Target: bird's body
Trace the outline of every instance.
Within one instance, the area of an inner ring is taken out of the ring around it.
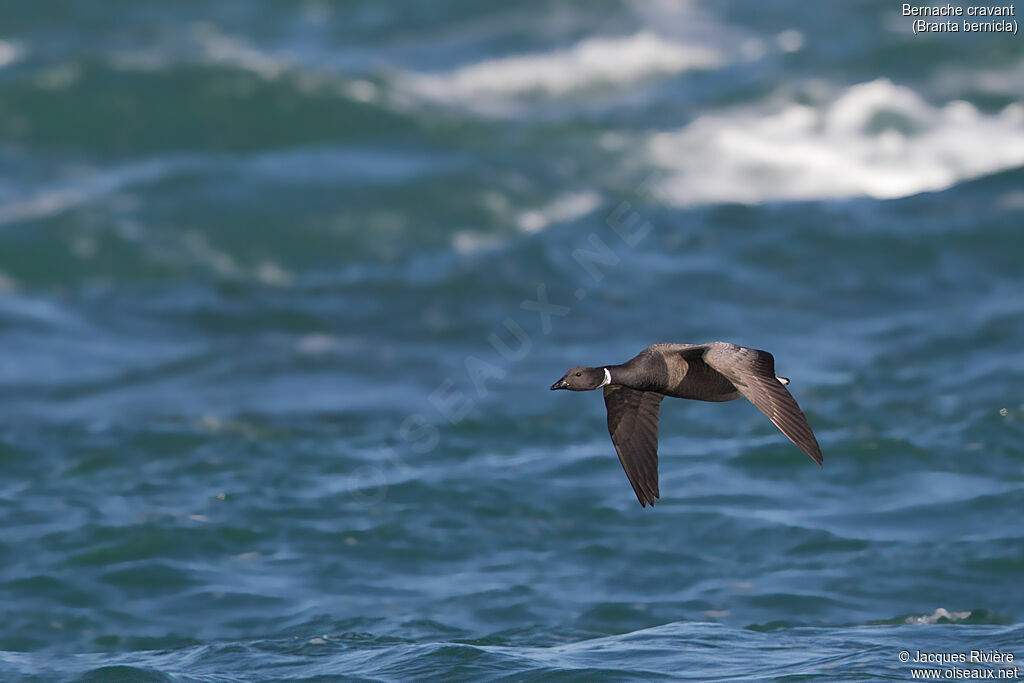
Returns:
[[[704,344],[658,344],[648,347],[632,359],[622,364],[595,368],[573,367],[550,389],[591,390],[603,387],[608,416],[609,431],[621,463],[642,505],[651,504],[659,497],[657,462],[657,439],[660,404],[664,396],[714,402],[731,401],[745,396],[768,416],[785,435],[821,466],[823,459],[817,441],[801,410],[786,388],[790,380],[775,376],[774,359],[770,353],[725,342],[712,342]]]
[[[623,364],[610,367],[614,383],[636,389],[655,391],[665,396],[704,401],[719,402],[733,400],[741,396],[736,386],[720,373],[710,368],[706,363],[686,358],[687,352],[693,349],[695,345],[677,344],[656,344],[645,349],[635,357]]]

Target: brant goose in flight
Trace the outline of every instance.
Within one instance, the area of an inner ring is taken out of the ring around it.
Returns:
[[[659,498],[657,440],[660,401],[666,396],[716,402],[746,397],[772,421],[791,441],[821,466],[823,458],[819,445],[801,409],[786,388],[790,380],[775,375],[774,357],[768,352],[718,341],[704,344],[686,344],[664,343],[650,346],[626,363],[604,367],[573,367],[550,390],[588,391],[603,387],[610,435],[621,463],[641,505],[652,504]]]

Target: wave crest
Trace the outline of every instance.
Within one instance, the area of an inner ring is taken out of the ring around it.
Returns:
[[[609,38],[605,37],[586,39],[566,49],[543,53],[516,55],[488,60],[439,74],[414,74],[409,84],[414,92],[428,99],[466,103],[479,96],[517,96],[531,94],[558,96],[595,86],[627,83],[647,76],[678,73],[692,70],[712,68],[721,62],[720,56],[708,48],[685,45],[667,40],[647,30],[630,36]]]
[[[679,131],[655,134],[647,143],[647,158],[673,174],[660,184],[666,200],[680,206],[717,202],[756,203],[777,200],[812,200],[863,196],[886,199],[945,189],[957,183],[1024,164],[1024,108],[1013,104],[997,114],[985,114],[965,101],[953,101],[943,106],[932,105],[908,87],[898,86],[885,78],[849,87],[829,103],[819,106],[791,102],[769,113],[747,109],[703,116]]]

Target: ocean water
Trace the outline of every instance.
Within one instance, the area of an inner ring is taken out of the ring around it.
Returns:
[[[511,680],[910,680],[913,666],[899,654],[1011,653],[1018,662],[937,664],[934,668],[1009,672],[1024,659],[1024,42],[1009,34],[915,36],[896,2],[576,1],[518,3],[219,0],[0,2],[0,679],[52,681]],[[769,349],[815,430],[826,459],[820,470],[747,402],[716,404],[669,400],[661,407],[661,499],[654,509],[639,507],[608,440],[601,396],[547,391],[569,366],[621,363],[652,342],[718,340]]]

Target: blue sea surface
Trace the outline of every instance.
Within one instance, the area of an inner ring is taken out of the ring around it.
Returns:
[[[910,680],[916,667],[1009,674],[1024,663],[1024,46],[1013,34],[915,35],[898,2],[576,1],[521,3],[219,0],[60,0],[0,3],[0,681],[540,680]],[[661,500],[641,509],[614,455],[599,394],[547,391],[569,366],[623,363],[650,343],[722,340],[771,351],[823,446],[821,470],[749,403],[663,402],[660,429]],[[1016,662],[914,664],[900,654],[1012,653]]]

